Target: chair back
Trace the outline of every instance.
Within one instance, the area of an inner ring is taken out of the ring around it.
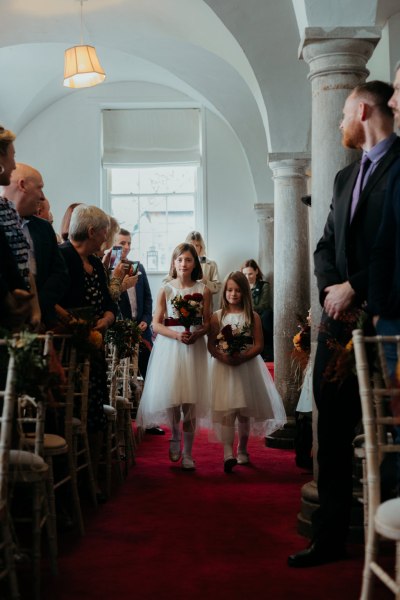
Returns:
[[[385,344],[392,344],[392,350],[396,350],[398,361],[400,357],[400,336],[364,336],[362,330],[353,330],[353,340],[362,409],[362,417],[365,440],[365,454],[367,470],[368,502],[368,520],[372,523],[376,511],[381,502],[381,471],[380,466],[386,454],[400,453],[400,443],[396,443],[396,430],[400,425],[400,382],[396,376],[391,376],[385,353]]]
[[[7,365],[6,369],[4,389],[0,390],[1,409],[0,424],[0,507],[7,503],[8,487],[8,478],[9,460],[11,445],[15,405],[16,403],[15,380],[16,375],[15,358],[11,354],[9,357],[5,340],[0,340],[0,353]]]
[[[43,456],[45,419],[48,398],[40,393],[34,396],[30,396],[31,391],[27,388],[26,393],[22,393],[17,389],[17,431],[19,438],[19,443],[20,449],[31,450],[32,446],[26,443],[26,439],[34,437],[34,453],[39,456]],[[38,354],[45,357],[48,362],[52,351],[52,333],[50,332],[43,335],[38,335],[35,338],[39,346],[37,350]],[[17,349],[20,341],[23,342],[22,335],[17,334],[13,336],[13,343]]]

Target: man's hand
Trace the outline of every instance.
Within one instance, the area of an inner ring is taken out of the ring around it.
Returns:
[[[145,321],[141,321],[138,325],[139,329],[143,332],[147,329],[148,326],[146,322]]]
[[[337,320],[342,312],[349,308],[353,301],[355,294],[355,292],[348,281],[330,286],[325,288],[326,295],[324,303],[324,309],[329,316],[334,319]]]

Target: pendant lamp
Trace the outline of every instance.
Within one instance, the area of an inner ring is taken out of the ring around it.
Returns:
[[[65,50],[64,65],[64,81],[63,86],[71,88],[82,88],[94,86],[104,81],[106,76],[97,56],[95,48],[89,45],[83,45],[82,24],[82,12],[84,0],[79,0],[81,7],[81,44]]]

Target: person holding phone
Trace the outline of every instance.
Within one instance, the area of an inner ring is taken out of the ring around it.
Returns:
[[[108,278],[108,285],[110,294],[114,302],[118,302],[122,293],[135,286],[137,282],[137,268],[135,272],[128,266],[131,261],[123,260],[123,246],[114,244],[114,239],[120,230],[120,226],[117,220],[109,214],[110,226],[106,241],[102,245],[97,255],[101,259]]]
[[[127,319],[133,319],[137,322],[142,332],[142,337],[148,344],[139,344],[139,349],[138,364],[140,373],[145,381],[148,363],[150,356],[150,349],[152,346],[152,334],[150,326],[152,319],[152,296],[146,272],[142,264],[138,261],[133,262],[128,260],[128,256],[130,252],[132,239],[129,231],[121,228],[119,232],[114,239],[114,244],[122,247],[121,263],[127,266],[128,272],[136,273],[136,275],[129,276],[136,279],[135,285],[122,293],[118,302],[119,307],[123,317]],[[165,435],[164,430],[158,427],[149,427],[145,432],[156,435]]]

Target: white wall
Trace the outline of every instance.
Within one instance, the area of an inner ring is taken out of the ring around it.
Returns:
[[[45,193],[50,201],[57,229],[66,207],[73,202],[82,202],[101,206],[102,179],[101,168],[101,108],[114,106],[125,107],[146,104],[156,106],[190,102],[188,97],[174,90],[159,85],[143,83],[125,83],[100,86],[70,94],[41,113],[20,132],[16,141],[16,160],[36,167],[41,171],[45,184]],[[219,116],[207,110],[205,114],[205,194],[207,217],[205,232],[209,256],[217,262],[222,277],[228,272],[238,268],[243,260],[252,257],[257,259],[258,243],[258,227],[253,207],[256,202],[272,199],[273,185],[265,193],[265,198],[257,200],[248,164],[238,139],[231,129]],[[155,298],[162,276],[152,275],[149,280]]]

